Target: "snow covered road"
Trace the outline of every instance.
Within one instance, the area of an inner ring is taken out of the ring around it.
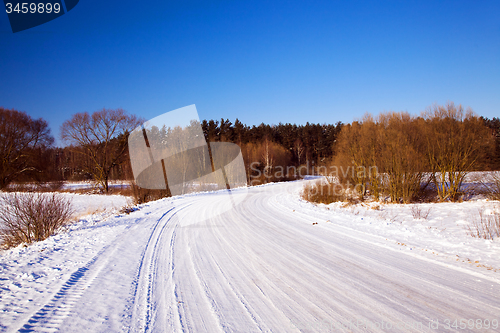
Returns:
[[[0,328],[8,332],[37,332],[42,331],[81,332],[339,332],[479,332],[497,331],[500,318],[500,281],[495,274],[487,274],[481,270],[465,269],[458,262],[434,259],[430,256],[409,251],[400,251],[384,238],[334,223],[315,223],[319,218],[301,208],[294,196],[300,182],[250,188],[246,193],[239,190],[232,191],[234,196],[246,196],[243,202],[232,209],[226,210],[228,203],[217,194],[193,195],[151,203],[130,214],[112,217],[102,227],[82,230],[79,236],[81,251],[74,244],[76,237],[67,240],[67,246],[48,254],[61,270],[60,275],[45,275],[24,287],[43,291],[11,294],[9,288],[2,288]],[[216,216],[198,223],[188,222],[201,216]],[[5,274],[0,283],[8,279],[9,267],[4,263]],[[16,307],[16,302],[22,303],[27,296],[31,299],[26,305]],[[34,267],[46,265],[40,261],[32,263]],[[92,233],[100,233],[98,240],[91,238]],[[336,219],[349,219],[345,215]]]

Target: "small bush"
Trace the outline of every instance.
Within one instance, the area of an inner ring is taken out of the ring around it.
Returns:
[[[432,208],[424,209],[419,205],[412,205],[410,209],[411,209],[411,212],[414,219],[427,219],[431,209]]]
[[[500,214],[499,210],[491,212],[491,214],[485,214],[484,210],[479,210],[479,218],[474,219],[467,228],[469,234],[473,237],[485,239],[493,239],[500,236]]]
[[[313,183],[306,183],[300,196],[305,200],[310,202],[317,203],[329,204],[333,202],[343,201],[347,201],[347,196],[345,192],[344,188],[341,184],[329,183],[325,183],[320,180]]]
[[[485,183],[483,183],[487,190],[486,193],[489,198],[493,200],[500,200],[500,173],[496,173],[491,176],[491,182]]]
[[[134,181],[131,185],[132,192],[134,199],[134,203],[136,204],[140,204],[161,199],[166,197],[170,197],[171,196],[169,192],[167,190],[149,189],[142,188],[137,185],[136,185]]]
[[[124,206],[126,207],[122,207],[119,212],[122,214],[129,214],[131,213],[139,210],[139,208],[132,206]]]
[[[116,195],[120,195],[133,197],[133,192],[132,185],[128,186],[123,186],[118,188],[112,187],[110,187],[109,192],[109,194]]]
[[[1,245],[5,248],[13,247],[23,243],[30,243],[43,240],[57,232],[63,226],[68,222],[73,212],[70,200],[64,198],[58,194],[26,193],[8,193],[0,196],[0,235]]]

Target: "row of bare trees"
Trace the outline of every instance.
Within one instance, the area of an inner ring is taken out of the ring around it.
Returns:
[[[469,109],[465,110],[462,106],[450,103],[445,106],[433,106],[416,118],[404,112],[384,113],[375,118],[366,114],[363,119],[345,126],[339,135],[335,165],[344,171],[337,174],[341,180],[355,186],[360,196],[364,196],[369,191],[378,200],[382,194],[388,195],[392,202],[408,202],[414,200],[430,183],[434,187],[440,200],[457,200],[460,194],[462,184],[467,172],[485,166],[481,165],[486,154],[493,147],[494,139],[484,121]]]
[[[127,137],[129,132],[142,122],[134,115],[129,115],[122,109],[111,110],[105,109],[92,113],[77,113],[64,123],[61,128],[61,138],[68,146],[64,148],[53,148],[54,139],[45,120],[32,118],[24,112],[0,108],[0,189],[4,188],[14,181],[45,181],[65,179],[76,174],[84,174],[98,183],[105,192],[109,191],[109,180],[111,175],[128,162],[127,151]]]

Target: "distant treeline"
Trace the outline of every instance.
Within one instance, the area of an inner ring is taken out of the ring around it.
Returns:
[[[67,147],[55,147],[46,121],[42,119],[33,119],[24,112],[0,108],[0,189],[15,181],[36,181],[41,182],[71,180],[96,180],[104,184],[109,180],[128,180],[133,179],[128,153],[127,134],[141,120],[129,115],[122,110],[103,110],[92,113],[77,113],[63,125]],[[347,149],[345,145],[339,146],[338,140],[343,129],[352,129],[353,124],[345,125],[340,122],[333,124],[314,124],[306,123],[305,125],[287,124],[249,126],[236,119],[233,124],[228,118],[218,120],[203,120],[201,124],[207,142],[231,142],[239,145],[244,159],[248,177],[254,184],[282,180],[294,179],[300,165],[303,174],[313,172],[313,167],[328,166],[332,164],[339,148]],[[500,118],[489,119],[480,117],[481,122],[491,135],[494,147],[490,149],[486,144],[480,159],[473,167],[485,170],[500,170]],[[113,121],[122,122],[124,131],[111,133],[101,140],[98,133],[92,133],[92,129],[102,125],[105,130],[112,128]],[[88,131],[83,141],[78,138],[82,131]]]
[[[279,175],[275,177],[273,170],[279,167],[295,166],[306,165],[311,169],[315,165],[324,164],[333,157],[335,140],[343,125],[340,121],[335,125],[308,124],[303,125],[289,124],[247,126],[236,119],[234,123],[227,119],[203,121],[201,125],[207,142],[230,142],[238,144],[241,148],[249,180],[254,180],[254,183],[293,179],[296,175]],[[21,180],[35,179],[39,181],[62,180],[91,180],[94,176],[88,170],[93,167],[93,161],[91,157],[80,152],[81,147],[70,146],[62,148],[51,147],[45,150],[40,150],[40,158],[45,161],[41,164],[47,167],[44,171],[26,174]],[[111,169],[109,180],[133,180],[127,149],[123,158],[126,163],[118,164]],[[308,171],[304,170],[304,174]]]
[[[268,125],[263,123],[258,126],[246,126],[237,119],[234,124],[227,120],[222,119],[218,121],[202,121],[202,128],[207,142],[220,141],[232,142],[240,146],[247,171],[248,180],[254,184],[272,181],[296,179],[297,173],[297,167],[301,165],[308,166],[303,175],[311,171],[313,166],[324,165],[334,156],[334,148],[337,137],[344,125],[340,122],[334,124],[312,124],[308,123],[304,125],[288,124]]]

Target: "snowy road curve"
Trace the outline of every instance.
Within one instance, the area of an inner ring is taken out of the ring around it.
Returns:
[[[471,319],[491,322],[500,319],[500,283],[495,277],[462,269],[453,262],[448,263],[398,250],[388,245],[384,239],[331,223],[312,224],[318,220],[296,207],[290,193],[298,188],[296,183],[250,188],[242,204],[213,218],[194,224],[186,223],[190,218],[209,215],[223,209],[227,202],[221,202],[217,194],[189,196],[150,204],[138,211],[121,218],[123,227],[108,239],[97,254],[73,271],[69,279],[44,298],[43,304],[18,316],[6,331],[119,332],[425,332],[485,332],[497,330],[452,326],[455,319]],[[232,195],[245,195],[237,190]]]

